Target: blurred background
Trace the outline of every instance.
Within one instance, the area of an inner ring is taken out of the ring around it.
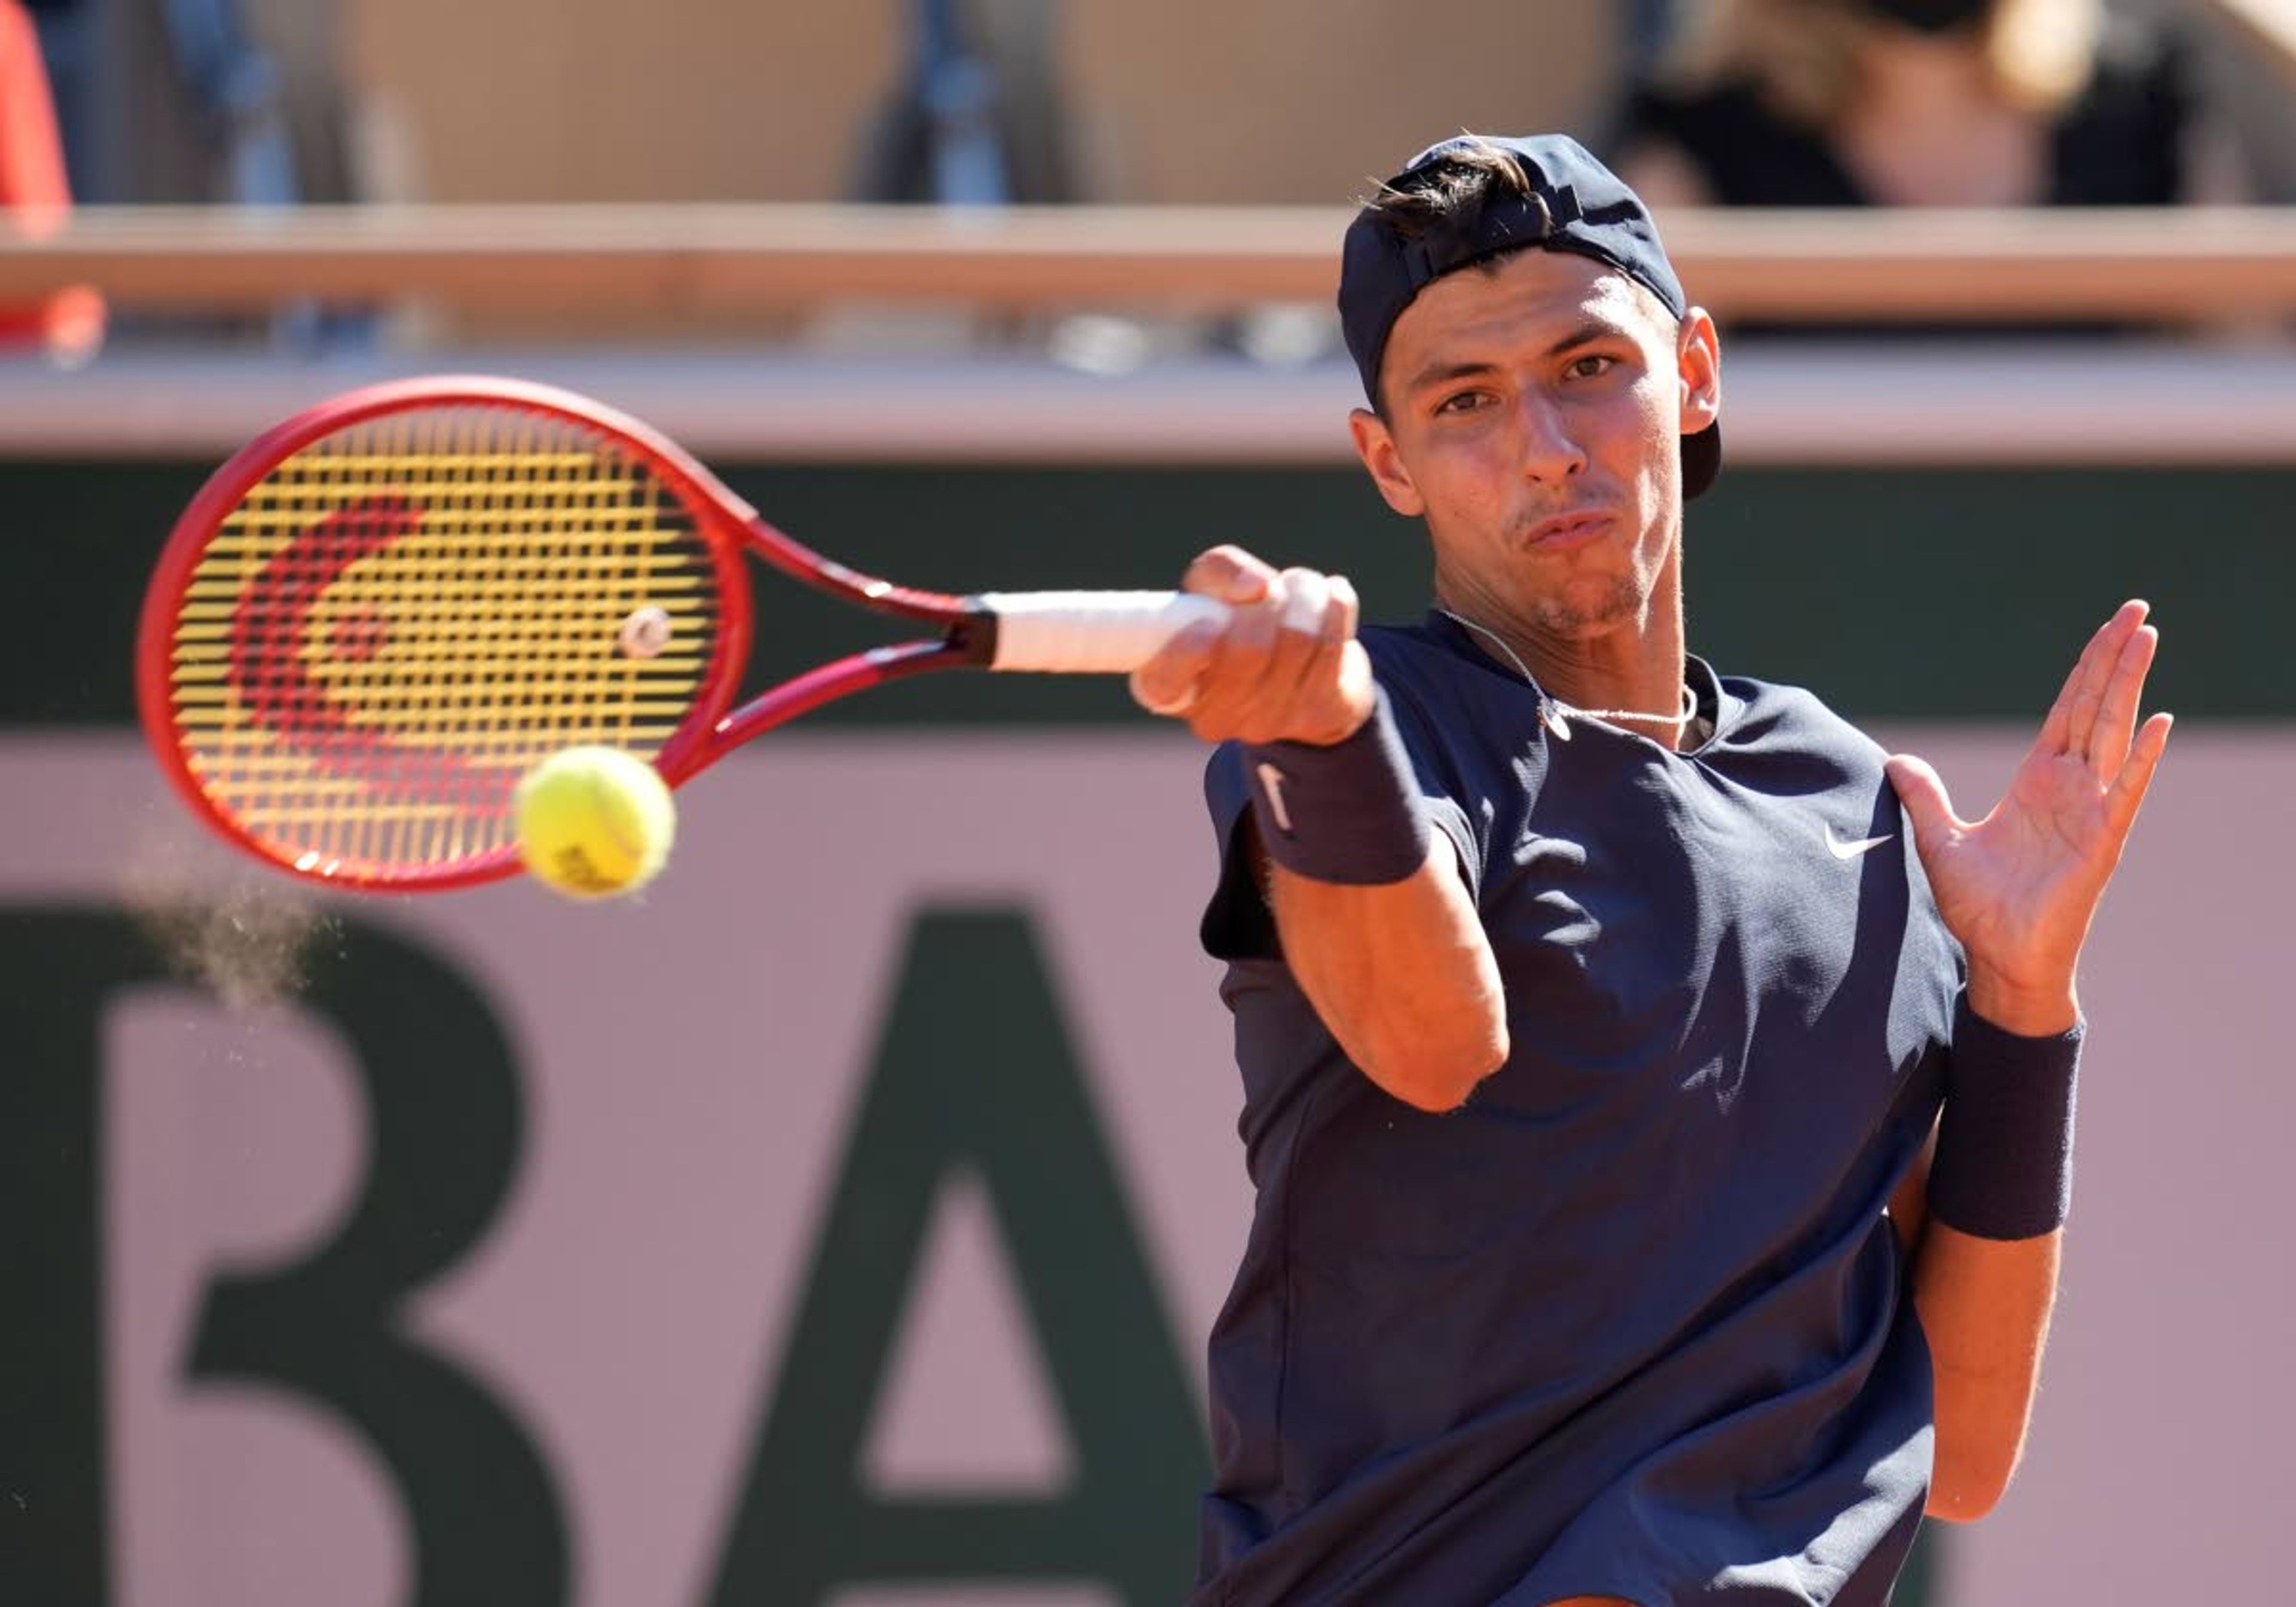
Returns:
[[[1811,685],[1885,741],[1931,755],[1970,814],[1996,794],[2082,640],[2123,596],[2153,601],[2177,742],[2091,947],[2079,1203],[2030,1455],[1993,1518],[1923,1538],[1906,1607],[2275,1599],[2296,1300],[2278,1253],[2277,1136],[2296,1118],[2282,1045],[2296,717],[2284,643],[2296,532],[2296,6],[2284,0],[852,0],[835,7],[670,0],[0,0],[0,536],[12,609],[0,677],[0,1601],[64,1607],[1152,1603],[1183,1595],[1210,1458],[1201,1351],[1250,1219],[1226,1019],[1193,932],[1213,866],[1193,746],[1102,683],[929,677],[844,703],[738,756],[685,792],[678,856],[641,903],[574,909],[523,882],[428,899],[312,901],[202,841],[141,747],[129,663],[144,578],[181,508],[218,460],[279,418],[357,383],[420,372],[494,372],[570,385],[666,430],[801,541],[909,584],[953,590],[1167,584],[1214,541],[1353,575],[1373,618],[1411,619],[1426,604],[1424,546],[1353,464],[1343,416],[1360,398],[1330,306],[1349,209],[1421,147],[1459,130],[1574,132],[1652,196],[1684,282],[1723,324],[1729,463],[1687,529],[1693,646],[1726,670]],[[760,682],[871,638],[868,623],[760,585]]]

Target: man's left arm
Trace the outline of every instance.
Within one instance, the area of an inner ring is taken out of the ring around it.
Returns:
[[[1942,917],[1968,956],[1969,976],[1948,1071],[1946,1108],[1931,1152],[1892,1200],[1892,1216],[1914,1256],[1914,1297],[1931,1354],[1936,1386],[1936,1456],[1930,1514],[1963,1521],[1985,1515],[2005,1490],[2023,1446],[2054,1296],[2069,1181],[2073,1082],[2082,1020],[2074,984],[2081,947],[2167,742],[2171,717],[2158,713],[2137,727],[2137,709],[2159,639],[2142,603],[2125,603],[2089,642],[2001,801],[1980,821],[1958,818],[1936,773],[1919,758],[1898,755],[1888,763]]]
[[[1927,1516],[1952,1521],[1971,1521],[1987,1515],[2003,1495],[2022,1455],[2055,1295],[2063,1230],[2018,1240],[1984,1239],[1935,1221],[1927,1208],[1928,1162],[1926,1154],[1893,1196],[1890,1212],[1913,1267],[1913,1296],[1931,1355],[1934,1386],[1935,1455]]]

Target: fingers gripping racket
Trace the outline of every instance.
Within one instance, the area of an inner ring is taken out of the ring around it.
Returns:
[[[834,699],[898,678],[945,669],[1128,672],[1192,620],[1219,615],[1218,603],[1173,593],[1037,593],[952,595],[903,587],[831,562],[775,529],[690,455],[640,422],[571,393],[511,381],[452,377],[378,384],[314,407],[254,440],[216,472],[178,521],[149,586],[138,634],[138,693],[144,728],[182,796],[226,838],[289,872],[348,888],[423,891],[482,882],[518,870],[512,794],[528,767],[564,746],[602,742],[645,757],[676,786],[745,742]],[[836,659],[731,708],[756,633],[744,552],[809,586],[938,633]]]

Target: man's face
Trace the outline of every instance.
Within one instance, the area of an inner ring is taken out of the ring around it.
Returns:
[[[1386,347],[1382,377],[1385,418],[1358,410],[1351,421],[1359,451],[1390,506],[1426,520],[1434,545],[1438,597],[1481,623],[1573,642],[1643,621],[1673,552],[1680,527],[1679,433],[1712,422],[1719,386],[1712,324],[1696,310],[1679,325],[1648,291],[1592,258],[1573,253],[1532,250],[1448,275],[1428,286],[1395,322]]]

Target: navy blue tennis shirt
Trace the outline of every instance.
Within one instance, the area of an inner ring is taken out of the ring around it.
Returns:
[[[1345,1058],[1287,970],[1242,842],[1247,783],[1234,743],[1215,753],[1206,783],[1224,861],[1202,936],[1226,973],[1245,1100],[1240,1127],[1258,1203],[1240,1269],[1210,1345],[1217,1481],[1203,1505],[1198,1603],[1384,1603],[1531,1606],[1576,1594],[1611,1594],[1654,1607],[1710,1592],[1748,1603],[1882,1603],[1911,1544],[1929,1484],[1933,1427],[1930,1363],[1885,1208],[1937,1116],[1962,959],[1937,912],[1874,744],[1805,692],[1686,667],[1702,717],[1678,753],[1619,727],[1571,719],[1565,742],[1541,722],[1542,695],[1438,612],[1420,627],[1362,632],[1424,792],[1468,879],[1505,986],[1512,1054],[1457,1111],[1431,1115],[1389,1096]]]

